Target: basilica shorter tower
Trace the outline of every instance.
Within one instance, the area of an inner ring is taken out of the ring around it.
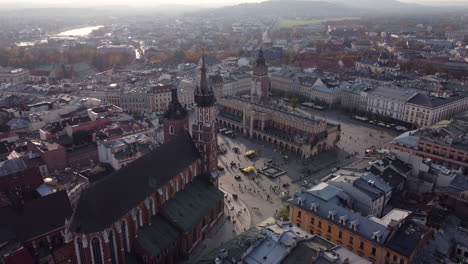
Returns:
[[[164,135],[164,142],[168,142],[176,136],[183,133],[188,130],[189,126],[189,120],[187,111],[181,104],[178,99],[177,92],[177,88],[172,86],[172,96],[171,101],[168,106],[168,108],[164,115],[163,125]]]

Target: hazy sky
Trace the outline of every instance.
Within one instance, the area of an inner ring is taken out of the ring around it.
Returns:
[[[202,5],[230,5],[249,2],[260,2],[265,0],[14,0],[13,2],[10,0],[0,0],[0,5],[2,4],[11,5],[15,3],[23,4],[29,4],[31,3],[37,6],[41,4],[52,5],[65,5],[69,4],[84,5],[125,5],[138,6],[147,5],[170,4]],[[426,4],[451,2],[460,4],[465,3],[468,5],[468,0],[399,0],[403,2],[407,2],[426,3]],[[352,1],[354,0],[347,0]]]

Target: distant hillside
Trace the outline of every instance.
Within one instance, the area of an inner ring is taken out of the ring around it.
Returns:
[[[387,15],[429,14],[451,11],[463,12],[458,8],[451,7],[443,8],[437,8],[430,6],[400,2],[396,0],[301,0],[271,0],[259,3],[249,3],[212,9],[202,10],[193,14],[198,15],[205,16],[209,15],[228,18],[237,17],[259,17],[274,16],[290,18],[311,18],[315,19],[320,18],[347,17]]]
[[[248,3],[231,6],[199,11],[194,14],[203,16],[208,15],[228,17],[253,17],[276,16],[289,17],[293,18],[300,17],[322,18],[331,17],[349,16],[350,13],[362,13],[357,9],[341,4],[319,1],[283,0],[272,0],[259,3]]]
[[[406,8],[411,7],[416,5],[412,4],[400,2],[396,0],[353,0],[349,1],[345,0],[327,0],[328,2],[338,4],[342,4],[358,8],[371,9],[379,9],[388,8],[393,9]]]

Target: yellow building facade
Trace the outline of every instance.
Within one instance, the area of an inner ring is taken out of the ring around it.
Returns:
[[[347,223],[345,219],[335,218],[339,216],[328,215],[331,218],[326,218],[319,216],[312,210],[306,210],[295,205],[291,205],[290,210],[290,217],[291,223],[312,234],[321,236],[332,242],[343,246],[357,254],[377,264],[408,264],[409,258],[385,247],[384,242],[386,241],[379,241],[377,236],[375,240],[370,240],[362,236],[356,231],[349,227],[349,220]],[[337,220],[344,224],[337,224],[331,220]]]

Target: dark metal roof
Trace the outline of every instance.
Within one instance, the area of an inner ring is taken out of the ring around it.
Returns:
[[[409,100],[408,99],[408,103],[419,105],[427,107],[434,108],[447,104],[451,103],[458,100],[465,98],[468,94],[463,93],[458,95],[451,96],[446,98],[436,97],[421,93],[418,93]]]
[[[361,178],[359,178],[354,181],[353,182],[353,186],[360,190],[361,191],[366,194],[373,200],[377,199],[382,196],[385,195],[383,191],[376,187],[372,185],[367,181]]]
[[[321,251],[326,251],[331,249],[336,246],[336,245],[325,239],[319,236],[313,236],[312,238],[302,241],[298,242],[296,247],[294,247],[291,251],[281,262],[281,264],[308,264],[313,263],[319,256]]]
[[[95,183],[82,192],[70,229],[74,232],[83,233],[91,233],[100,231],[112,224],[141,202],[152,193],[168,182],[175,176],[187,168],[200,157],[199,153],[191,138],[190,134],[187,132],[179,135],[170,141],[153,150],[149,153],[117,171],[102,180]]]
[[[222,191],[221,191],[210,182],[199,179],[196,179],[185,186],[183,190],[176,193],[174,197],[162,205],[165,213],[174,224],[179,228],[185,232],[191,231],[211,211],[224,195]]]
[[[162,216],[158,214],[152,218],[151,225],[147,225],[141,229],[138,230],[138,235],[137,239],[139,243],[147,252],[153,256],[158,256],[162,250],[166,248],[177,239],[181,233],[166,220]]]
[[[10,207],[0,209],[0,242],[4,242],[16,238],[21,241],[24,241],[57,229],[65,226],[65,220],[71,217],[72,211],[69,199],[66,191],[60,191],[29,201],[21,208],[17,209]]]
[[[413,222],[406,222],[396,231],[394,235],[390,237],[390,239],[384,244],[389,248],[409,258],[417,248],[421,240],[426,233],[428,229],[424,226]]]

